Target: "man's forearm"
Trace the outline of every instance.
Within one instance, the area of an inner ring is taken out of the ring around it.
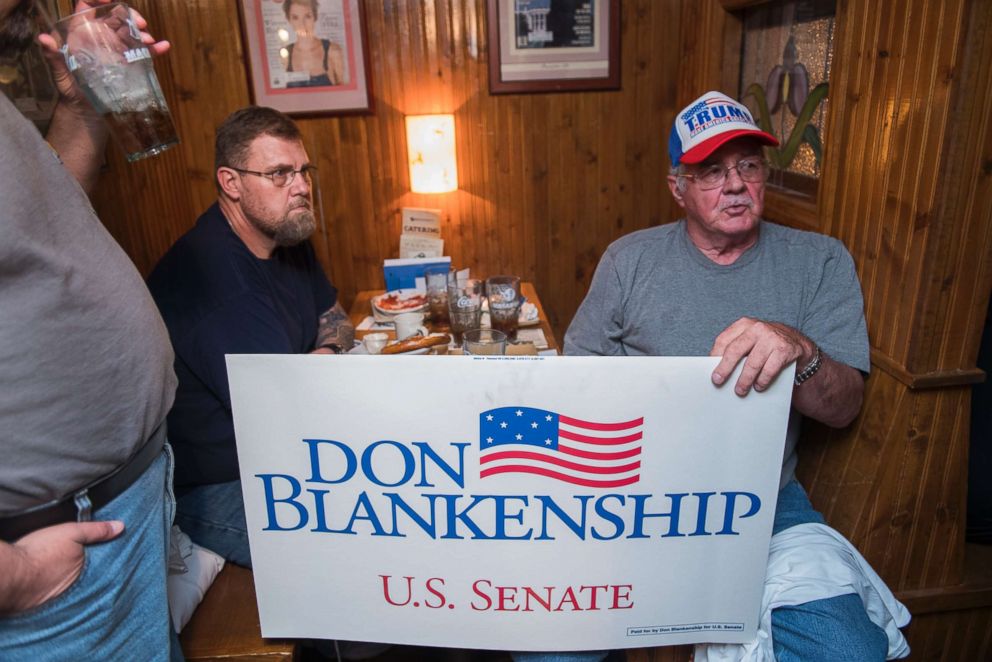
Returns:
[[[80,184],[83,190],[88,194],[93,190],[97,181],[103,153],[108,135],[108,129],[102,119],[92,109],[85,109],[61,100],[56,107],[46,139],[59,155],[65,167]]]
[[[832,359],[828,356],[822,355],[822,366],[813,377],[793,389],[793,406],[801,413],[831,427],[837,428],[846,426],[856,417],[862,406],[864,391],[864,379],[860,371]]]
[[[348,316],[338,302],[334,306],[320,316],[319,325],[315,347],[318,348],[330,345],[336,345],[344,351],[350,350],[353,346],[355,330]]]

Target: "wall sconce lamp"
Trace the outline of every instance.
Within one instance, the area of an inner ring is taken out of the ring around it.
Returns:
[[[458,189],[454,118],[452,114],[428,115],[406,116],[406,124],[408,156],[411,190],[416,193],[446,193]]]

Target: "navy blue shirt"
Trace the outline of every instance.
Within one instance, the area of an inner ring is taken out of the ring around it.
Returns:
[[[325,276],[309,242],[292,247],[278,247],[269,259],[256,258],[231,229],[216,203],[198,219],[196,225],[173,245],[149,276],[148,285],[168,329],[175,352],[175,369],[178,379],[177,397],[167,420],[168,438],[176,453],[175,482],[177,487],[232,481],[239,477],[225,355],[244,353],[307,353],[314,349],[320,315],[334,305],[338,293]]]

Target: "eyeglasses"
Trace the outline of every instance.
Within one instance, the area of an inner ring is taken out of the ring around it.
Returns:
[[[758,157],[750,157],[740,160],[734,165],[727,167],[717,164],[704,166],[699,174],[682,173],[677,176],[696,180],[701,190],[710,190],[722,187],[729,175],[730,170],[736,169],[741,180],[751,183],[764,182],[768,175],[768,165],[765,159]]]
[[[276,187],[286,187],[292,184],[297,174],[301,175],[310,183],[313,174],[317,169],[314,165],[306,165],[297,170],[286,168],[280,168],[267,172],[262,172],[238,168],[231,166],[227,166],[240,173],[253,175],[269,179]]]

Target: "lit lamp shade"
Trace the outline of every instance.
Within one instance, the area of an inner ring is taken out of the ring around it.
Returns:
[[[454,191],[458,188],[457,165],[456,161],[454,116],[450,114],[407,116],[406,121],[408,156],[411,190],[416,193],[442,193]]]

